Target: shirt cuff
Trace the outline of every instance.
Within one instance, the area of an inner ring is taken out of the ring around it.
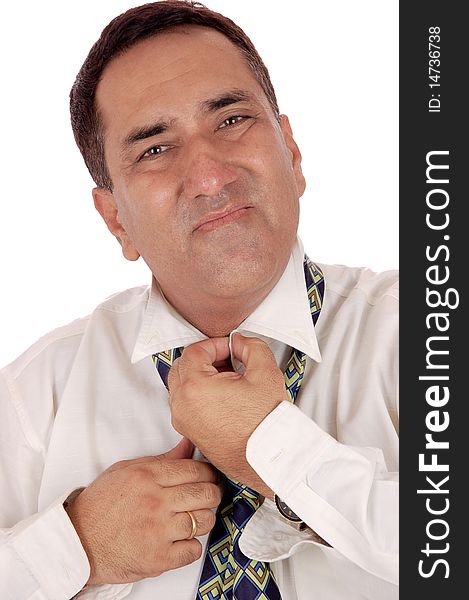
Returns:
[[[13,553],[11,558],[18,581],[22,581],[21,589],[28,580],[30,589],[39,589],[45,598],[52,600],[62,600],[73,597],[85,586],[90,574],[90,569],[88,560],[79,538],[62,504],[68,494],[65,494],[46,509],[19,523],[8,534],[8,544]]]
[[[381,451],[376,448],[356,449],[339,443],[290,402],[284,401],[264,419],[249,438],[246,451],[247,461],[268,486],[314,531],[337,551],[363,569],[392,583],[398,579],[398,531],[397,502],[398,486],[391,474],[387,473]],[[264,538],[264,545],[274,551],[275,543],[269,543],[268,530],[261,531],[261,507],[246,526],[243,547],[251,546],[255,536]],[[293,554],[304,543],[314,543],[315,539],[293,539],[290,535],[290,549],[286,541],[276,550],[284,556]],[[283,557],[273,555],[270,561]]]
[[[334,441],[330,436],[318,428],[318,436],[312,440],[309,419],[307,431],[301,431],[301,424],[305,423],[303,414],[290,401],[284,401],[261,422],[248,440],[246,456],[249,463],[267,484],[282,500],[286,500],[305,477],[304,458],[306,453],[310,460],[309,467],[314,459],[311,455],[316,451],[318,460],[322,454],[322,450]],[[254,559],[271,562],[287,558],[300,549],[304,543],[322,543],[316,532],[309,528],[301,531],[290,525],[280,514],[274,503],[267,498],[247,524],[239,543],[244,554]]]
[[[333,445],[337,444],[336,440],[317,426],[312,420],[308,418],[294,405],[288,401],[283,401],[263,420],[251,435],[247,444],[246,457],[248,462],[265,482],[280,498],[288,503],[287,498],[296,487],[305,480],[305,457],[307,457],[307,469],[309,474],[320,467],[322,457]],[[291,507],[296,513],[295,508]]]
[[[275,504],[267,498],[262,505],[251,518],[245,527],[239,539],[239,545],[242,552],[251,559],[266,562],[274,562],[288,558],[302,548],[304,544],[319,543],[317,535],[310,529],[298,530],[288,524],[285,519],[281,517]]]

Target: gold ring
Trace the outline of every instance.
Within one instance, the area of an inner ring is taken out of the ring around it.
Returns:
[[[190,540],[192,539],[196,536],[197,528],[197,522],[192,512],[190,511],[186,511],[189,516],[191,520],[192,525],[192,529],[190,534],[188,538],[185,539]]]

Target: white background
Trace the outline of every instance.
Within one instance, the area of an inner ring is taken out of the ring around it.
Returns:
[[[57,0],[25,1],[2,6],[2,34],[0,38],[1,91],[0,98],[2,143],[0,147],[1,183],[1,215],[0,260],[1,268],[0,365],[6,364],[44,333],[90,311],[105,297],[127,287],[149,283],[150,277],[144,262],[128,263],[93,207],[91,196],[92,181],[74,144],[68,116],[68,92],[91,45],[111,18],[140,2],[129,0],[83,0],[71,3]],[[398,0],[292,0],[288,2],[244,0],[205,0],[208,6],[227,15],[240,25],[251,38],[268,66],[282,112],[289,115],[302,155],[308,190],[302,199],[300,234],[310,257],[321,262],[366,266],[379,270],[398,267]]]

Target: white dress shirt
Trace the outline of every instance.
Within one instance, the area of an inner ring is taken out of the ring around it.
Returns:
[[[305,377],[295,405],[283,401],[256,429],[248,442],[247,459],[261,477],[330,547],[319,543],[310,528],[300,533],[283,520],[272,501],[266,500],[248,523],[241,537],[241,550],[252,558],[271,562],[283,600],[385,600],[398,598],[398,479],[397,392],[398,296],[396,271],[377,274],[366,269],[321,265],[327,286],[321,315],[314,328],[304,283],[303,248],[299,239],[283,276],[265,300],[237,329],[244,334],[259,336],[268,343],[283,369],[293,346],[307,354]],[[205,548],[201,559],[190,565],[134,584],[91,586],[81,590],[89,577],[88,559],[61,503],[73,489],[89,484],[108,466],[120,460],[163,453],[178,443],[180,436],[171,426],[167,391],[154,366],[151,353],[195,343],[206,337],[169,306],[154,281],[152,286],[131,289],[106,299],[90,316],[49,333],[0,373],[0,599],[66,600],[79,593],[81,599],[195,600],[208,535],[200,538]]]

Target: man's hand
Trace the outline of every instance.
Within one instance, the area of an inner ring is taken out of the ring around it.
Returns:
[[[216,470],[207,463],[190,459],[194,446],[185,438],[171,451],[156,457],[152,456],[118,462],[107,469],[68,506],[66,510],[79,536],[90,562],[91,572],[88,584],[133,582],[148,577],[155,577],[166,571],[192,563],[201,556],[201,543],[196,539],[187,540],[192,530],[192,520],[186,511],[191,511],[197,522],[196,535],[204,535],[212,529],[215,523],[215,516],[211,509],[217,507],[221,499],[222,491]]]
[[[274,495],[246,461],[246,447],[249,437],[265,417],[281,402],[287,398],[283,374],[277,366],[274,356],[266,344],[257,338],[248,338],[236,333],[232,340],[234,356],[244,364],[245,372],[241,374],[220,369],[230,357],[228,338],[211,338],[187,347],[180,358],[175,361],[169,373],[168,381],[170,393],[172,423],[176,430],[191,440],[218,469],[230,477],[246,484],[269,498]]]

